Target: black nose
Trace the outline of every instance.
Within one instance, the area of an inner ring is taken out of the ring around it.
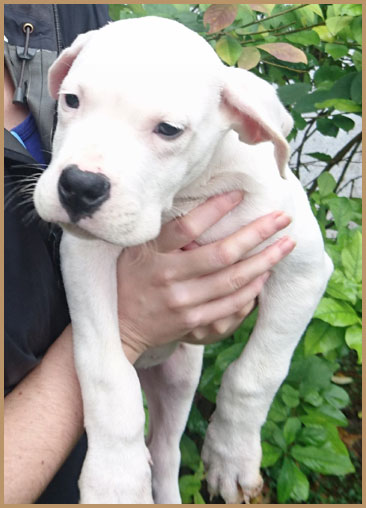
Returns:
[[[70,165],[63,170],[59,179],[58,186],[59,199],[70,217],[72,222],[77,222],[80,218],[92,215],[101,206],[103,202],[107,200],[110,194],[110,182],[108,178],[102,174],[86,171],[82,171],[75,165]]]

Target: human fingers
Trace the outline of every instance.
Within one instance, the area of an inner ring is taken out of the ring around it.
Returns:
[[[178,309],[177,315],[182,327],[183,337],[192,332],[196,328],[209,326],[216,321],[237,314],[246,306],[255,299],[260,292],[269,275],[268,273],[256,279],[240,290],[226,297],[211,301],[201,305],[189,307],[182,309]]]
[[[172,297],[175,298],[177,306],[194,306],[227,296],[244,287],[249,284],[258,277],[270,271],[273,267],[293,250],[295,242],[288,237],[283,237],[253,256],[211,274],[187,280],[175,282],[171,287]]]
[[[230,316],[215,321],[209,325],[196,328],[192,330],[189,334],[184,337],[183,341],[193,344],[202,344],[206,345],[214,343],[227,338],[232,335],[250,313],[252,312],[256,305],[256,299],[253,299],[238,312]]]
[[[163,226],[159,236],[155,241],[158,251],[163,252],[168,252],[174,250],[179,249],[192,242],[211,226],[220,220],[227,213],[240,203],[243,197],[243,191],[234,191],[209,198],[206,202],[200,205],[184,216],[173,220]]]
[[[170,260],[172,266],[167,268],[172,279],[183,281],[209,274],[230,266],[236,263],[245,257],[245,255],[271,236],[287,226],[291,222],[291,218],[284,213],[277,211],[257,219],[225,238],[201,247],[186,251],[177,253],[176,256],[183,256],[179,263],[175,258]]]

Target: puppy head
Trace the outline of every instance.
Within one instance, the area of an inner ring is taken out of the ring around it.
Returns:
[[[171,209],[175,195],[199,177],[205,170],[219,142],[230,128],[237,129],[243,142],[250,143],[273,140],[278,168],[283,172],[287,151],[287,144],[283,137],[276,112],[269,116],[265,103],[258,112],[251,97],[257,86],[242,86],[246,80],[241,71],[229,69],[223,65],[211,47],[202,38],[179,23],[164,19],[151,17],[120,21],[78,37],[70,48],[65,50],[50,69],[49,78],[50,93],[58,100],[58,122],[54,140],[52,162],[38,182],[34,197],[36,209],[44,220],[68,225],[104,240],[124,246],[135,245],[156,237],[160,230],[162,213]]]

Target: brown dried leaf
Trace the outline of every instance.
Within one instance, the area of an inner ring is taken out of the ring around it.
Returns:
[[[357,446],[356,446],[362,438],[362,434],[352,434],[350,433],[346,430],[342,428],[338,428],[338,431],[341,439],[348,449],[352,449],[353,450],[357,453]]]
[[[209,24],[210,28],[208,32],[210,34],[217,32],[231,25],[236,18],[237,10],[237,4],[213,4],[205,11],[203,20],[204,24]]]
[[[269,15],[270,15],[275,4],[249,4],[249,6],[252,10],[263,13]]]
[[[269,53],[278,59],[289,62],[296,63],[307,63],[307,58],[304,52],[292,45],[287,43],[267,43],[256,46],[259,48]]]

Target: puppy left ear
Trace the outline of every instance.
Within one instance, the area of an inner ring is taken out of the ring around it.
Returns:
[[[240,140],[248,144],[255,144],[266,141],[271,141],[274,145],[274,154],[281,177],[286,178],[286,168],[290,153],[289,146],[285,138],[291,130],[293,125],[293,120],[280,101],[273,87],[264,80],[243,69],[226,67],[224,72],[226,73],[225,85],[222,91],[222,105],[225,113],[229,118],[232,128],[238,132]]]
[[[77,37],[70,47],[63,50],[59,56],[51,66],[48,73],[48,86],[51,97],[57,100],[58,98],[58,92],[62,82],[68,73],[74,61],[80,52],[96,31],[94,30],[78,35]]]

